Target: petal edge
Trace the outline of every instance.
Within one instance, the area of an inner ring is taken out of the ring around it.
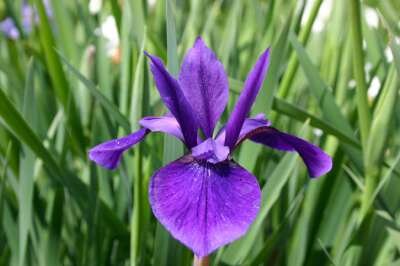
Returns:
[[[249,133],[248,138],[253,141],[258,143],[263,144],[275,149],[286,151],[295,151],[299,154],[306,166],[308,170],[310,177],[318,177],[323,175],[327,173],[331,170],[332,166],[332,160],[330,156],[317,146],[305,140],[290,134],[282,132],[272,127],[268,127],[255,134]]]
[[[142,141],[149,132],[149,130],[143,128],[127,136],[116,139],[110,140],[97,145],[91,149],[89,151],[88,155],[90,160],[91,160],[103,167],[107,169],[113,170],[119,165],[123,152],[132,147],[139,142]]]

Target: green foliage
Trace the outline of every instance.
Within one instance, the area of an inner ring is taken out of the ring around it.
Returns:
[[[258,217],[244,237],[214,253],[211,258],[212,265],[400,265],[400,106],[399,102],[400,52],[400,7],[398,1],[323,0],[289,1],[262,0],[209,1],[143,0],[105,1],[97,14],[91,14],[87,0],[65,1],[51,0],[52,16],[46,15],[44,0],[27,1],[37,9],[38,15],[33,31],[24,33],[19,40],[11,40],[0,34],[0,265],[192,265],[192,253],[171,237],[152,215],[147,196],[149,178],[156,169],[185,153],[183,145],[168,136],[153,134],[126,155],[117,171],[105,171],[87,159],[87,150],[97,143],[126,134],[138,127],[137,120],[144,115],[165,113],[152,79],[143,50],[162,57],[172,74],[177,75],[182,57],[198,35],[202,36],[224,64],[230,79],[230,98],[225,120],[239,94],[247,73],[261,52],[268,46],[272,49],[270,69],[252,113],[264,112],[276,127],[288,132],[298,133],[326,150],[334,160],[334,169],[326,176],[311,180],[296,154],[284,154],[246,142],[234,156],[259,179],[262,190],[262,206]],[[23,1],[0,1],[0,18],[11,16],[22,30],[20,7]],[[112,30],[101,28],[103,21],[115,20],[117,39],[110,41]],[[376,14],[377,25],[370,24]]]

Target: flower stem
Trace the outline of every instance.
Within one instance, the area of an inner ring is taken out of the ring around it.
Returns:
[[[202,257],[200,258],[195,255],[194,254],[194,259],[193,266],[207,266],[211,265],[209,263],[209,258],[208,256]]]

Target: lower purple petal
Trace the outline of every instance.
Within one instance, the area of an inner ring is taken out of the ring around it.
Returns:
[[[144,137],[148,134],[149,130],[143,128],[127,136],[102,143],[92,148],[89,152],[89,158],[96,163],[105,168],[110,169],[115,169],[119,165],[123,152],[130,148],[139,142],[144,139]]]
[[[310,177],[316,177],[321,176],[325,174],[331,170],[332,166],[332,161],[331,157],[318,147],[302,139],[292,135],[278,131],[276,128],[268,127],[254,134],[250,132],[247,137],[251,139],[252,141],[266,145],[279,150],[290,151],[297,151],[303,160],[307,167]]]
[[[191,249],[199,257],[205,256],[220,247],[235,240],[243,235],[257,215],[260,206],[261,194],[257,179],[246,170],[232,161],[227,161],[217,164],[211,164],[204,161],[197,161],[191,156],[185,156],[169,164],[155,173],[150,182],[149,195],[153,213],[172,235]]]

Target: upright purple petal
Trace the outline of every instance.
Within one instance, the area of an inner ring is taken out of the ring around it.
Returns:
[[[141,126],[150,130],[153,132],[161,132],[169,134],[183,141],[184,141],[184,138],[179,124],[175,117],[171,116],[162,116],[160,117],[145,117],[140,120],[139,123]]]
[[[261,129],[261,128],[270,126],[271,122],[270,121],[266,119],[264,114],[261,113],[251,118],[246,118],[244,122],[237,141],[234,146],[240,145],[238,144],[245,138],[248,133],[253,131],[257,129]],[[215,140],[219,143],[224,143],[225,141],[226,133],[225,128],[223,128]]]
[[[232,149],[236,143],[237,140],[244,121],[250,110],[253,104],[265,78],[269,64],[269,49],[267,49],[259,58],[255,65],[249,74],[245,82],[243,90],[241,93],[233,111],[226,125],[226,132],[225,145],[230,147]]]
[[[21,10],[22,16],[22,26],[25,33],[29,34],[32,30],[35,24],[38,23],[38,17],[33,7],[28,4],[24,3],[22,6]]]
[[[183,92],[189,101],[196,114],[198,122],[204,133],[207,138],[212,137],[213,131],[215,126],[226,106],[229,94],[229,89],[228,80],[222,64],[217,58],[211,49],[208,48],[200,37],[195,42],[194,46],[189,50],[184,59],[179,76],[179,82]]]
[[[215,164],[224,161],[228,158],[230,152],[229,147],[227,147],[211,138],[208,138],[208,139],[204,141],[198,145],[192,148],[192,156],[199,160],[205,160],[208,162]]]
[[[12,18],[9,17],[0,22],[0,30],[5,36],[6,37],[10,39],[15,40],[19,39],[20,35],[20,34]]]
[[[202,257],[207,255],[221,246],[231,242],[243,235],[257,215],[260,205],[261,192],[256,178],[242,167],[231,161],[226,161],[217,165],[195,160],[192,156],[186,156],[160,169],[154,174],[150,181],[149,196],[153,212],[157,218],[173,236],[191,249],[197,256]]]
[[[50,18],[54,17],[53,16],[53,12],[51,4],[51,1],[49,0],[44,0],[44,8],[45,6],[46,15]]]
[[[196,146],[197,142],[197,132],[198,126],[191,107],[180,88],[178,83],[168,72],[165,68],[161,60],[157,57],[146,53],[146,54],[151,60],[151,70],[153,74],[155,82],[162,99],[167,107],[171,112],[179,123],[185,140],[186,145],[190,148]]]
[[[302,139],[292,135],[278,131],[277,129],[270,127],[268,128],[264,128],[260,131],[253,132],[249,132],[246,137],[250,139],[255,142],[263,144],[271,147],[275,149],[286,151],[294,151],[298,152],[301,157],[306,165],[310,176],[315,177],[321,176],[325,174],[331,170],[332,166],[332,161],[331,157],[318,147]]]
[[[127,136],[102,143],[92,148],[89,152],[89,158],[101,166],[108,169],[115,169],[119,165],[123,152],[132,147],[139,142],[143,140],[146,135],[148,134],[149,130],[143,128]]]

